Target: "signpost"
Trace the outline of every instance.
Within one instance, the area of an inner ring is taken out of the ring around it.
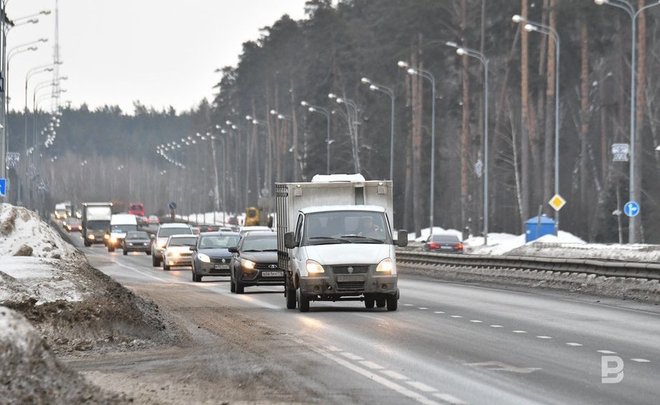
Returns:
[[[175,212],[177,205],[175,202],[170,202],[168,205],[169,210],[170,208],[170,213],[171,221],[175,222]]]
[[[638,203],[635,201],[628,201],[624,206],[624,212],[626,216],[630,217],[634,217],[638,215],[640,211],[640,207]]]

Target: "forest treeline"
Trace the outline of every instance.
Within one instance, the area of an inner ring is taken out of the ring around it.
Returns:
[[[555,216],[547,201],[554,195],[556,47],[552,37],[511,21],[516,14],[556,31],[561,41],[559,95],[559,193],[568,202],[562,209],[560,227],[590,241],[611,242],[628,239],[628,220],[619,212],[629,197],[629,162],[613,162],[612,144],[629,143],[631,55],[630,17],[621,10],[587,0],[451,0],[345,0],[335,5],[329,0],[307,1],[307,18],[296,22],[286,15],[262,30],[261,38],[245,43],[237,66],[223,68],[214,99],[189,112],[156,111],[137,105],[133,116],[110,107],[94,111],[64,109],[57,141],[47,152],[71,158],[69,166],[87,154],[104,163],[98,170],[124,166],[138,172],[131,193],[144,189],[143,199],[156,206],[195,190],[196,201],[185,208],[195,210],[214,206],[237,212],[272,195],[275,181],[310,180],[314,174],[326,172],[329,140],[330,172],[341,173],[361,172],[369,179],[387,179],[390,171],[391,100],[386,90],[391,89],[395,98],[393,176],[395,187],[395,227],[418,231],[429,225],[432,152],[435,156],[433,217],[436,226],[482,232],[484,170],[489,172],[489,232],[522,232],[524,220],[542,213]],[[660,36],[659,7],[644,11],[637,20],[637,158],[636,182],[641,208],[638,241],[659,242],[660,190],[656,180],[660,165],[658,116]],[[483,63],[472,57],[459,55],[446,41],[480,52],[489,62],[489,121],[484,120]],[[435,151],[432,147],[431,79],[423,74],[410,74],[396,62],[405,61],[416,72],[429,72],[435,80]],[[24,132],[23,113],[12,113],[10,136]],[[489,166],[484,167],[484,124],[489,128]],[[81,182],[82,177],[53,175],[53,182]],[[383,88],[374,92],[361,80],[364,76]],[[653,4],[642,0],[629,1],[635,9]],[[80,192],[99,192],[93,183]],[[94,180],[109,186],[100,174]],[[50,189],[68,190],[63,184]]]

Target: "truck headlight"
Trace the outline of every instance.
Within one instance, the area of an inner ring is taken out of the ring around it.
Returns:
[[[87,239],[94,240],[95,238],[96,237],[92,234],[89,234],[87,237],[89,238]]]
[[[391,258],[386,258],[379,263],[376,270],[379,273],[388,274],[392,274],[392,273],[394,266],[393,262]]]
[[[110,237],[110,235],[108,234],[104,234],[104,239],[109,239]]]
[[[117,238],[113,236],[110,237],[110,241],[112,244],[116,244],[117,242]]]
[[[202,253],[198,253],[197,257],[198,257],[200,261],[206,263],[210,263],[210,257],[207,255]]]
[[[242,267],[247,270],[253,270],[255,267],[256,263],[252,261],[245,259],[241,259],[241,261],[240,262]]]
[[[306,269],[309,274],[320,274],[325,272],[325,271],[322,265],[317,262],[313,260],[307,260],[306,263]]]

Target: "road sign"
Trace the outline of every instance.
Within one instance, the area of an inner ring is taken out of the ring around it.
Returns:
[[[634,217],[638,215],[640,211],[640,207],[638,203],[635,201],[628,201],[624,206],[624,213],[629,217]]]
[[[629,153],[629,144],[617,143],[616,144],[612,144],[611,148],[614,162],[627,162]]]
[[[477,178],[481,178],[483,169],[483,164],[480,158],[474,165],[474,171]]]
[[[6,196],[6,183],[7,183],[5,178],[0,178],[0,197],[2,197]]]
[[[6,156],[7,156],[7,167],[10,168],[16,168],[18,165],[20,161],[20,153],[14,152],[8,152]]]
[[[548,203],[555,211],[559,211],[566,203],[566,200],[562,198],[559,194],[555,194],[550,200]]]
[[[178,205],[174,202],[170,202],[168,205],[169,209],[171,210],[175,210],[177,206]]]

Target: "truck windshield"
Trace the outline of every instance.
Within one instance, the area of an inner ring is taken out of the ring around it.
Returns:
[[[353,243],[392,244],[390,232],[383,212],[357,211],[332,211],[328,212],[311,213],[306,216],[303,245],[314,245],[344,243]]]
[[[111,226],[111,232],[116,233],[125,233],[131,231],[136,231],[137,229],[137,225],[123,224],[116,224]]]
[[[104,230],[108,228],[109,226],[109,221],[87,221],[86,226],[87,229],[92,230]]]

